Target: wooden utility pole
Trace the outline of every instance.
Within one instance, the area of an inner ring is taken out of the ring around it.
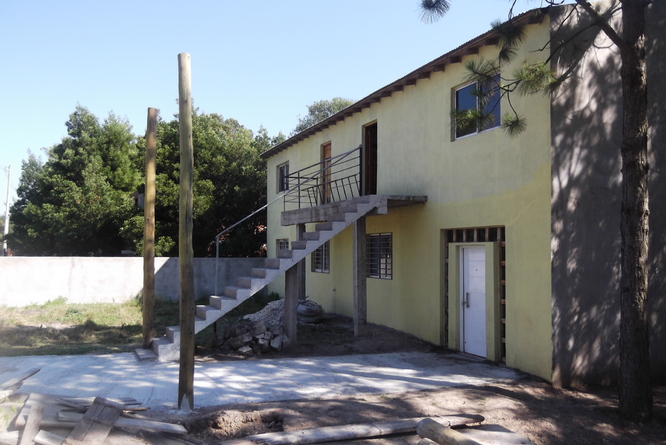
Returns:
[[[193,394],[194,390],[194,334],[195,312],[192,235],[193,227],[193,168],[192,113],[191,90],[191,59],[189,54],[182,53],[178,55],[179,81],[179,119],[180,141],[180,187],[179,210],[179,239],[180,315],[180,356],[178,404],[180,410],[193,410],[194,406]]]
[[[143,247],[144,267],[143,300],[143,349],[150,348],[154,333],[154,299],[155,295],[154,288],[155,279],[154,272],[155,219],[156,171],[156,144],[157,110],[153,108],[148,108],[146,140],[145,180],[144,203],[144,243]]]

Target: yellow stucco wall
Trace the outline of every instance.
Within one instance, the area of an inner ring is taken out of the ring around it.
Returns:
[[[439,345],[444,323],[441,308],[443,301],[441,232],[446,229],[497,226],[506,226],[506,339],[506,360],[508,365],[547,379],[551,377],[550,224],[550,100],[542,95],[512,96],[513,105],[527,118],[528,129],[518,137],[511,137],[498,128],[452,142],[450,120],[453,89],[461,84],[466,73],[463,63],[446,65],[446,71],[437,73],[371,106],[269,158],[268,167],[269,200],[275,196],[277,165],[289,161],[292,172],[319,161],[321,144],[331,141],[334,156],[357,146],[362,142],[362,127],[376,120],[378,127],[378,194],[427,195],[428,203],[390,209],[388,215],[368,217],[367,233],[389,232],[393,234],[393,280],[368,279],[368,321],[408,332]],[[307,294],[329,311],[353,316],[352,285],[352,237],[350,228],[331,240],[331,274],[308,273]],[[533,61],[547,55],[536,51],[550,38],[547,19],[542,24],[528,26],[526,39],[516,60],[516,66],[526,58]],[[274,206],[268,217],[269,236],[268,255],[275,256],[275,238],[295,238],[295,227],[280,227],[280,206]],[[495,57],[496,47],[481,47],[480,54],[464,58]],[[283,280],[271,285],[271,290],[284,294]],[[508,109],[507,101],[502,101],[502,114]],[[502,74],[509,75],[514,67],[507,67]]]

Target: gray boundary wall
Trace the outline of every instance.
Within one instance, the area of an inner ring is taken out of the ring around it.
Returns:
[[[141,293],[143,286],[143,259],[138,257],[0,257],[0,306],[16,307],[42,303],[62,297],[67,298],[67,303],[121,303],[132,299]],[[179,299],[179,281],[178,258],[155,258],[155,293],[157,298],[175,300]],[[250,276],[252,267],[264,267],[265,258],[220,258],[218,268],[218,292],[222,293],[224,285],[235,285],[238,276]],[[199,298],[213,295],[215,286],[215,258],[194,258],[195,297]]]

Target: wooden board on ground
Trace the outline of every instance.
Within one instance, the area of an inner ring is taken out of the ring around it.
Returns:
[[[41,426],[41,422],[43,413],[43,406],[39,404],[32,405],[32,407],[25,426],[21,435],[21,439],[18,445],[33,445],[33,440],[39,431]]]
[[[116,420],[115,425],[120,428],[126,428],[157,432],[165,432],[182,435],[187,434],[186,428],[181,425],[150,420],[128,417],[121,417]],[[60,411],[57,416],[58,420],[70,423],[79,421],[83,418],[83,414],[74,412]]]
[[[44,408],[42,419],[42,428],[60,428],[58,427],[72,428],[76,426],[76,422],[62,422],[57,419],[57,413],[66,407],[58,403],[58,399],[62,398],[62,395],[54,395],[31,393],[28,397],[15,422],[16,428],[20,429],[24,428],[32,406],[36,404],[41,404]]]
[[[103,444],[120,415],[124,409],[124,405],[101,398],[96,398],[91,406],[83,416],[82,420],[78,422],[76,426],[65,441],[65,445],[99,445]]]
[[[0,383],[0,400],[10,395],[18,389],[23,383],[27,379],[35,374],[40,371],[40,368],[33,368],[19,376],[3,383]]]
[[[335,426],[293,431],[269,433],[247,436],[245,440],[268,445],[314,444],[324,442],[347,440],[361,438],[378,437],[396,434],[415,432],[418,424],[425,418],[419,418],[401,419],[393,421],[381,421],[364,424],[356,424]],[[464,425],[482,422],[484,416],[463,414],[438,418],[442,424],[451,425]],[[240,442],[234,441],[229,441],[229,445]]]
[[[470,438],[486,445],[536,445],[524,437],[499,425],[493,424],[488,425],[481,425],[468,427],[458,431]]]

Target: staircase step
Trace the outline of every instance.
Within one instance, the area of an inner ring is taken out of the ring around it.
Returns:
[[[258,278],[266,278],[270,270],[271,269],[265,268],[252,268],[251,271],[252,276]]]
[[[301,240],[297,241],[293,241],[291,244],[292,246],[292,250],[303,250],[307,248],[307,240]]]
[[[293,256],[293,251],[291,250],[281,250],[279,251],[278,252],[278,258],[292,258]]]
[[[337,213],[327,217],[327,221],[330,222],[347,222],[348,215],[352,215],[351,214],[345,213]]]
[[[302,234],[304,240],[319,240],[320,236],[320,233],[316,231],[314,232],[304,232],[303,235]]]
[[[266,268],[271,269],[279,269],[280,267],[280,259],[278,258],[266,258],[265,260],[265,264]]]
[[[226,296],[211,296],[209,301],[210,305],[226,313],[234,308],[238,305],[238,301],[234,298]]]
[[[319,223],[315,225],[315,230],[319,232],[328,231],[334,231],[337,229],[343,228],[347,226],[346,222],[340,221],[326,221],[328,222]]]
[[[350,205],[346,205],[339,208],[338,209],[337,213],[339,214],[344,213],[356,213],[358,210],[358,206],[355,204],[348,204]]]
[[[256,291],[265,286],[262,279],[257,277],[252,276],[250,277],[238,277],[237,282],[238,287],[245,287],[249,289],[254,289]]]
[[[234,298],[241,302],[243,301],[251,295],[251,290],[248,288],[236,286],[225,286],[224,291],[225,296]]]
[[[197,305],[195,309],[196,316],[207,323],[212,322],[216,320],[222,316],[225,313],[219,309],[209,305]]]
[[[146,361],[157,360],[158,358],[157,354],[151,349],[136,348],[135,350],[135,354],[138,360],[141,361]]]
[[[179,342],[171,342],[165,337],[160,337],[153,340],[152,345],[153,350],[158,357],[160,361],[169,361],[178,360],[180,356],[179,347]]]
[[[166,339],[173,343],[179,343],[180,341],[180,327],[178,326],[171,326],[166,328]]]

